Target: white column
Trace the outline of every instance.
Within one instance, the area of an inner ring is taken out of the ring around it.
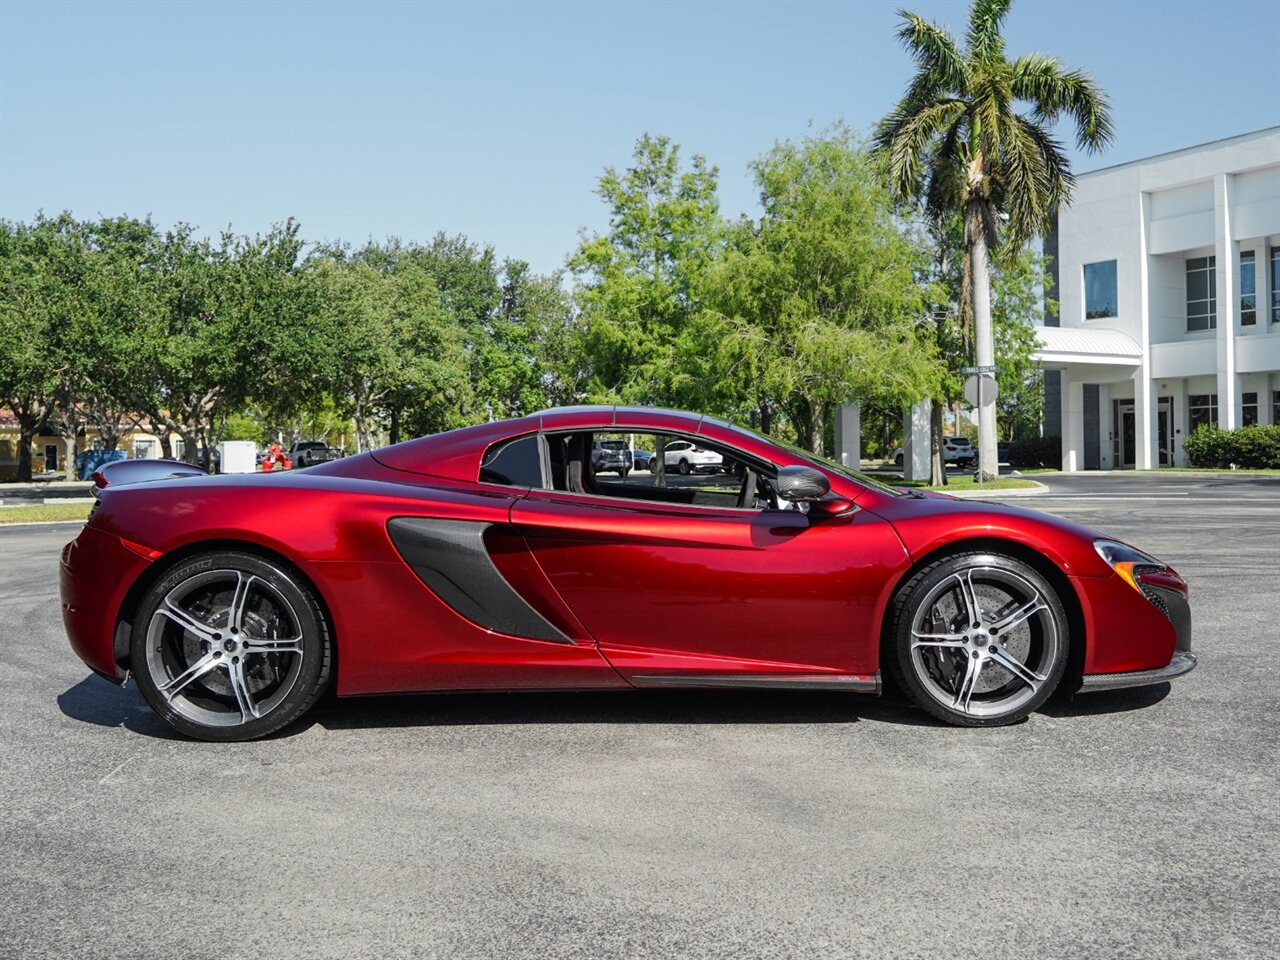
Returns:
[[[1151,375],[1150,336],[1150,267],[1149,252],[1150,194],[1140,193],[1141,228],[1140,232],[1140,298],[1141,302],[1140,335],[1141,360],[1133,376],[1135,391],[1135,469],[1148,469],[1158,464],[1155,448],[1158,442],[1157,407],[1152,399],[1153,383]]]
[[[841,404],[837,406],[835,420],[835,460],[855,470],[860,468],[860,406],[856,404]]]
[[[1235,345],[1238,316],[1239,243],[1232,240],[1231,221],[1234,196],[1234,178],[1228,174],[1218,174],[1214,181],[1215,209],[1216,305],[1217,385],[1219,426],[1224,429],[1235,429],[1241,422],[1240,393],[1236,375]]]
[[[1134,376],[1135,419],[1138,426],[1135,444],[1135,469],[1151,469],[1159,466],[1158,448],[1158,402],[1155,382],[1146,375],[1146,370],[1141,366]]]
[[[1083,470],[1084,421],[1083,383],[1071,380],[1068,371],[1064,371],[1061,379],[1062,401],[1062,452],[1063,456],[1062,469],[1069,472]]]
[[[904,480],[930,480],[930,434],[931,400],[927,398],[909,408],[904,414],[903,423],[904,430],[903,461]]]

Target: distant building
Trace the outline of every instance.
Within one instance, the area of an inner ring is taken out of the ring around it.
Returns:
[[[1280,126],[1079,175],[1071,206],[1062,210],[1045,246],[1053,261],[1050,294],[1060,301],[1060,315],[1040,330],[1040,357],[1047,372],[1046,434],[1062,435],[1064,470],[1188,465],[1182,442],[1201,423],[1215,423],[1225,429],[1280,422]]]
[[[88,451],[100,451],[104,446],[94,430],[80,431],[73,448],[47,424],[43,424],[31,441],[32,475],[75,472],[74,458]],[[167,456],[182,457],[184,443],[177,435],[152,425],[148,419],[121,424],[121,438],[115,449],[123,451],[129,459],[153,459]],[[0,407],[0,481],[13,480],[17,475],[20,453],[20,430],[17,418],[8,408]]]

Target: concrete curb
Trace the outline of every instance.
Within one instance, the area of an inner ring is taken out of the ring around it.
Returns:
[[[1040,496],[1051,494],[1051,488],[1037,481],[1029,481],[1035,483],[1035,487],[1004,489],[998,489],[989,491],[972,489],[953,493],[945,490],[933,492],[943,492],[960,499],[993,499],[1020,498]]]

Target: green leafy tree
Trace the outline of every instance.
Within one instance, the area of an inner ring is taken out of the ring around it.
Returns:
[[[1108,100],[1086,73],[1066,68],[1061,61],[1039,52],[1008,60],[1001,28],[1013,0],[972,0],[963,47],[945,29],[905,11],[898,35],[918,67],[904,97],[881,123],[876,140],[887,157],[895,188],[901,198],[922,198],[933,216],[962,211],[972,291],[977,364],[993,364],[989,253],[999,245],[1003,215],[1005,249],[1014,249],[1040,231],[1049,213],[1070,198],[1073,178],[1061,144],[1051,133],[1052,125],[1065,114],[1074,123],[1078,146],[1091,152],[1103,148],[1113,136]],[[996,435],[994,409],[988,407],[980,416],[980,458],[983,474],[994,475]]]
[[[724,229],[716,197],[717,170],[696,154],[687,170],[681,168],[678,146],[666,137],[645,135],[636,142],[631,166],[620,172],[610,166],[599,182],[597,191],[610,209],[609,232],[583,238],[568,264],[577,282],[575,297],[580,314],[580,347],[585,398],[594,402],[697,403],[710,377],[698,323],[705,309],[710,268],[723,244]]]
[[[0,222],[0,400],[11,409],[19,425],[17,479],[29,482],[32,476],[31,446],[40,426],[54,409],[59,383],[55,354],[59,325],[67,307],[65,290],[49,266],[49,247],[56,242],[57,224],[40,218],[33,228],[20,223]]]
[[[901,406],[928,394],[936,380],[935,348],[921,324],[925,302],[919,277],[925,265],[917,242],[894,216],[892,195],[875,161],[846,128],[838,127],[825,134],[778,145],[753,165],[764,212],[758,223],[744,219],[735,226],[729,248],[716,272],[720,326],[715,330],[724,377],[758,414],[762,429],[771,430],[776,407],[793,426],[800,443],[821,454],[829,415],[835,403],[852,400]]]

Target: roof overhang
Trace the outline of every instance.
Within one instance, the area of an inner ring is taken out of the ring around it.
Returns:
[[[1038,348],[1032,355],[1047,369],[1060,369],[1079,366],[1103,366],[1133,368],[1139,365],[1142,355],[1140,346],[1127,334],[1117,330],[1101,328],[1037,327],[1036,331]]]

